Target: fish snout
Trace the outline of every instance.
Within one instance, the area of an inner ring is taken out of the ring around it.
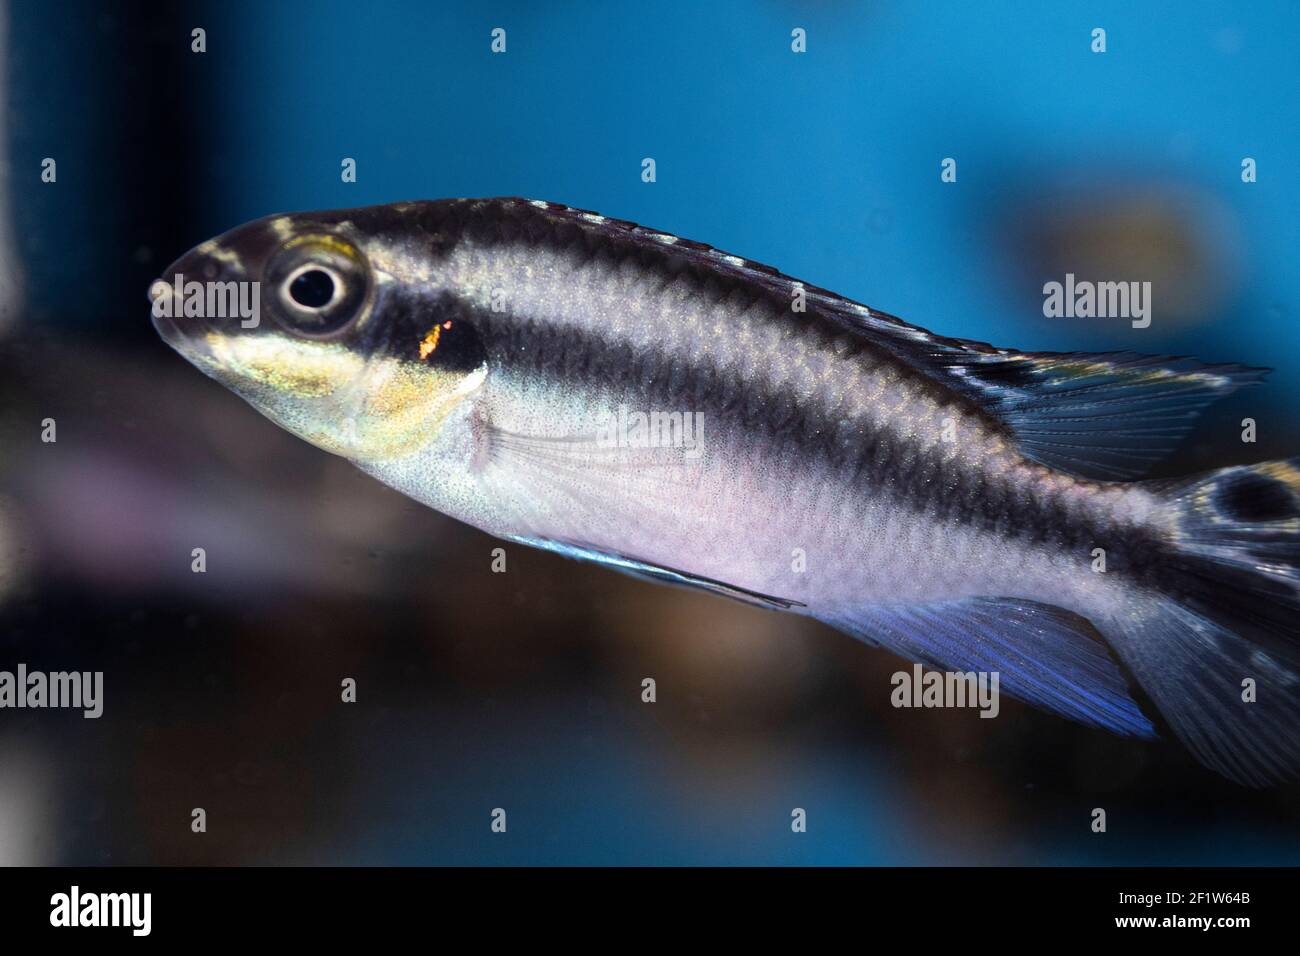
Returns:
[[[163,339],[176,348],[202,348],[202,343],[210,334],[229,335],[256,329],[261,322],[260,283],[251,281],[239,258],[211,243],[206,243],[181,256],[151,284],[148,291],[154,327]]]

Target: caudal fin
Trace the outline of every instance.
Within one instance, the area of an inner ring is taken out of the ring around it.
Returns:
[[[1142,486],[1165,500],[1164,509],[1172,530],[1173,549],[1162,557],[1157,589],[1134,602],[1131,612],[1101,624],[1102,631],[1176,733],[1202,762],[1231,779],[1257,787],[1300,776],[1300,458],[1249,466],[1233,467],[1178,480],[1143,482]]]

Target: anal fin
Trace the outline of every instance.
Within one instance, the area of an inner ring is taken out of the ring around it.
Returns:
[[[1127,736],[1154,738],[1155,730],[1128,692],[1125,676],[1086,620],[1059,608],[1018,599],[970,598],[924,605],[874,606],[821,619],[852,635],[883,646],[911,660],[943,671],[999,673],[999,689],[1022,701],[1079,722]]]

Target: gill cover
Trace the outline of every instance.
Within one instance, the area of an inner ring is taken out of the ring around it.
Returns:
[[[237,229],[206,246],[215,261],[240,260],[245,277],[261,283],[264,320],[256,330],[226,327],[207,331],[204,368],[272,420],[320,448],[361,463],[404,456],[435,440],[448,415],[485,377],[486,369],[473,327],[463,319],[453,324],[425,285],[376,271],[363,243],[394,243],[401,239],[351,237],[349,222],[331,226],[292,217],[277,217]],[[251,230],[277,233],[278,242],[259,244]],[[265,249],[251,258],[248,249]]]

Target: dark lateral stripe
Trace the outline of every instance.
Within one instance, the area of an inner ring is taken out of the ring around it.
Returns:
[[[925,368],[909,365],[902,355],[925,354],[932,348],[996,355],[1001,352],[988,344],[940,336],[812,284],[790,277],[774,267],[634,223],[558,204],[514,198],[446,200],[425,205],[426,231],[438,239],[429,252],[445,256],[455,244],[446,237],[461,236],[486,249],[525,243],[558,251],[578,246],[596,254],[637,261],[643,269],[669,281],[686,272],[702,290],[714,289],[722,301],[738,290],[752,301],[761,300],[827,338],[851,335],[856,347],[883,360],[905,365],[915,374],[917,385],[945,403],[962,407],[968,415],[979,417],[991,431],[1007,432],[1004,424],[970,396],[952,388]],[[806,313],[790,313],[791,295],[796,286],[807,294]],[[890,333],[868,335],[862,323],[865,319]]]
[[[856,486],[864,496],[882,497],[903,508],[956,524],[1030,542],[1071,541],[1082,545],[1098,539],[1101,529],[1082,522],[1079,514],[1048,503],[1002,476],[981,475],[961,468],[939,449],[917,450],[888,428],[882,429],[867,419],[857,419],[846,429],[842,414],[814,403],[796,403],[789,393],[749,381],[702,360],[688,362],[662,349],[636,350],[626,344],[609,342],[579,329],[553,327],[508,313],[493,313],[461,301],[459,314],[476,323],[491,363],[511,366],[516,373],[540,377],[573,389],[607,390],[649,407],[701,412],[739,435],[767,444],[766,453],[779,457],[792,452],[798,460]]]

